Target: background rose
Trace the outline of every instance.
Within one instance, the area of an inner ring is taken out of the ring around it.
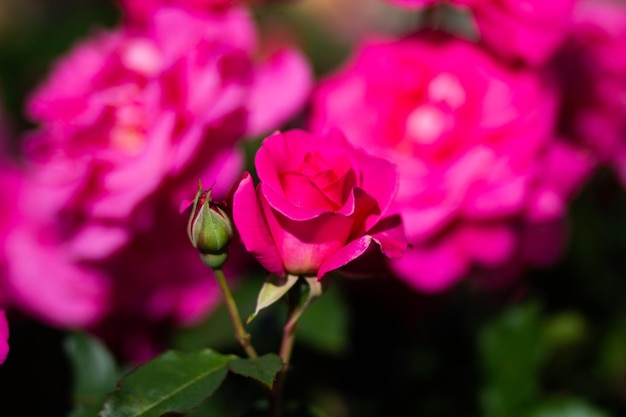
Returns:
[[[626,41],[626,6],[623,2],[611,1],[580,1],[576,8],[567,44],[561,52],[555,66],[559,80],[563,81],[564,92],[562,126],[567,134],[586,146],[602,161],[611,165],[616,169],[623,184],[626,184],[626,107],[623,98],[626,93],[626,51],[623,46]]]
[[[398,219],[386,217],[388,208],[397,190],[397,175],[393,165],[381,159],[369,156],[350,146],[339,132],[333,131],[321,137],[296,130],[272,135],[264,141],[255,158],[255,163],[260,181],[255,191],[251,176],[244,176],[233,196],[233,218],[245,246],[267,270],[279,276],[287,274],[316,276],[321,279],[326,273],[343,266],[360,256],[375,241],[386,255],[392,257],[398,257],[404,248],[403,233]]]
[[[516,251],[519,229],[526,221],[550,222],[564,215],[568,199],[589,169],[590,163],[586,157],[555,137],[556,90],[549,88],[535,71],[504,67],[474,44],[454,39],[419,36],[396,41],[366,43],[360,47],[350,61],[335,74],[323,81],[315,94],[311,124],[318,132],[337,125],[355,145],[397,163],[400,175],[400,188],[394,209],[402,215],[412,248],[399,260],[392,262],[393,270],[418,289],[434,291],[446,288],[466,273],[473,263],[494,267],[508,262]]]
[[[173,6],[192,11],[205,12],[212,9],[230,6],[236,3],[236,0],[118,0],[123,12],[127,17],[136,22],[142,22],[150,19],[151,15],[163,7]]]
[[[561,0],[549,1],[537,0],[527,1],[505,0],[451,0],[450,3],[469,8],[479,33],[480,39],[502,57],[514,61],[521,60],[532,65],[539,65],[545,63],[557,49],[565,38],[576,0]],[[388,0],[403,7],[420,8],[443,2],[440,0]]]

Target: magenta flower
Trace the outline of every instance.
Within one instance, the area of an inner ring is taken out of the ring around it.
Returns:
[[[540,0],[525,1],[509,0],[482,0],[473,5],[472,9],[481,38],[489,46],[502,56],[513,60],[520,59],[532,65],[540,65],[549,59],[565,39],[571,19],[573,7],[577,0],[554,0],[550,1]]]
[[[321,280],[327,273],[345,265],[362,255],[372,242],[376,242],[388,257],[400,257],[405,247],[404,235],[399,218],[389,215],[388,210],[397,190],[398,182],[395,166],[385,160],[370,156],[348,144],[342,134],[335,130],[321,137],[297,130],[283,133],[277,133],[265,139],[254,160],[260,182],[256,188],[250,175],[245,175],[236,189],[233,199],[233,216],[236,227],[246,248],[269,271],[279,276],[292,275],[316,276]]]
[[[512,61],[521,60],[533,65],[539,65],[547,61],[562,43],[565,38],[576,0],[555,0],[551,1],[537,0],[526,1],[508,0],[449,0],[448,2],[459,6],[468,7],[472,13],[481,40],[501,56]],[[420,8],[443,2],[445,0],[387,0],[402,7],[411,8]]]
[[[534,71],[508,68],[492,58],[474,44],[458,40],[415,36],[404,40],[364,44],[342,69],[322,82],[314,97],[311,127],[319,132],[335,126],[343,130],[353,144],[397,164],[400,177],[400,189],[392,209],[402,215],[409,240],[413,245],[400,260],[390,262],[394,271],[420,290],[437,291],[447,288],[468,272],[471,265],[499,266],[511,260],[519,243],[518,229],[526,222],[551,222],[565,214],[568,199],[589,169],[590,161],[578,151],[554,137],[557,96]]]
[[[58,63],[50,77],[29,100],[29,114],[43,126],[30,141],[31,155],[46,163],[53,159],[67,159],[83,172],[83,187],[89,197],[81,205],[88,204],[89,216],[116,218],[129,216],[144,198],[154,192],[168,180],[180,178],[197,178],[205,166],[233,159],[223,155],[234,152],[233,144],[246,133],[258,134],[284,121],[302,104],[310,86],[309,71],[302,59],[292,51],[283,51],[257,72],[251,59],[254,45],[254,31],[249,15],[240,9],[229,9],[225,12],[195,16],[176,9],[160,9],[143,30],[125,28],[99,35],[80,44]],[[268,85],[279,80],[293,80],[285,90],[290,92],[280,107],[264,106],[265,102],[257,97],[257,90],[267,92]],[[213,189],[223,193],[233,179],[222,176]],[[274,81],[267,72],[281,72]],[[291,77],[285,68],[302,75]],[[204,179],[210,185],[218,177]],[[259,104],[250,109],[248,101]]]
[[[626,40],[626,4],[614,1],[581,1],[576,8],[568,44],[564,49],[556,63],[557,77],[564,82],[564,112],[562,124],[565,128],[567,134],[586,146],[603,162],[613,166],[618,173],[622,183],[626,185],[626,107],[623,100],[626,95],[626,51],[624,47]]]
[[[118,0],[125,15],[134,21],[143,21],[149,19],[151,15],[161,8],[171,6],[186,9],[192,11],[204,12],[213,9],[230,6],[238,2],[237,0]]]

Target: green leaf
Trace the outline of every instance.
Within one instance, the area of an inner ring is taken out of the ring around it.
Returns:
[[[539,318],[539,308],[533,304],[528,304],[509,309],[484,329],[480,335],[479,344],[483,369],[487,380],[487,384],[482,393],[482,400],[484,409],[487,415],[501,415],[506,416],[517,415],[535,404],[539,393],[539,371],[546,358],[547,353]]]
[[[349,342],[348,324],[349,318],[348,310],[338,291],[331,287],[325,294],[309,306],[298,322],[297,336],[298,342],[303,342],[323,352],[331,354],[340,354],[346,350]]]
[[[567,400],[554,401],[543,404],[534,411],[529,414],[528,417],[609,417],[608,414],[578,399],[572,398]]]
[[[242,376],[252,378],[262,383],[271,389],[277,374],[284,366],[282,359],[278,356],[274,354],[269,354],[253,359],[243,359],[239,358],[233,359],[227,364],[230,371]]]
[[[98,340],[82,333],[71,333],[65,341],[64,348],[68,355],[73,370],[74,404],[75,408],[71,412],[70,417],[92,417],[101,409],[107,395],[115,386],[120,374],[113,357]]]
[[[222,383],[227,374],[227,364],[234,356],[220,354],[208,349],[191,353],[185,353],[170,351],[141,366],[121,381],[118,387],[111,395],[100,415],[104,417],[158,417],[167,412],[188,412],[200,405],[205,399],[209,398]]]
[[[259,292],[255,312],[250,315],[247,320],[247,323],[250,323],[262,309],[268,307],[277,301],[291,289],[295,285],[298,280],[298,276],[288,275],[285,279],[274,275],[270,275]]]

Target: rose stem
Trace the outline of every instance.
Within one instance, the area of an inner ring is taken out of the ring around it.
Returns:
[[[279,417],[280,415],[282,397],[286,375],[288,369],[295,340],[297,322],[304,311],[315,298],[308,297],[300,306],[291,307],[288,314],[288,320],[283,329],[283,336],[279,353],[284,365],[282,370],[278,374],[272,392],[272,396],[270,399],[270,416],[275,417]]]
[[[249,358],[257,358],[258,356],[251,343],[251,338],[250,334],[246,332],[241,320],[236,304],[226,280],[223,270],[220,268],[213,269],[223,295],[229,315],[235,331],[235,336],[238,341],[247,354]]]

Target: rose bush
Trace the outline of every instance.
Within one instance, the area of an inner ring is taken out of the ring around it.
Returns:
[[[568,200],[590,168],[590,160],[582,152],[555,138],[557,92],[534,71],[504,66],[473,43],[440,36],[417,35],[409,38],[392,41],[373,41],[362,45],[346,65],[323,81],[314,95],[311,125],[319,133],[336,126],[344,131],[353,144],[398,164],[400,187],[393,209],[402,215],[411,247],[401,260],[390,262],[396,273],[420,290],[436,291],[448,288],[476,264],[493,267],[501,266],[511,260],[519,245],[519,230],[526,222],[540,223],[560,219],[565,212]]]
[[[235,190],[233,198],[233,219],[244,245],[267,270],[279,276],[292,275],[315,276],[321,279],[329,272],[341,267],[361,256],[375,241],[387,256],[396,258],[401,255],[406,245],[400,219],[396,216],[389,216],[388,210],[397,191],[398,181],[395,167],[385,160],[370,156],[348,144],[342,134],[335,130],[321,136],[296,130],[275,134],[265,139],[254,160],[260,182],[255,189],[251,175],[245,175]]]

